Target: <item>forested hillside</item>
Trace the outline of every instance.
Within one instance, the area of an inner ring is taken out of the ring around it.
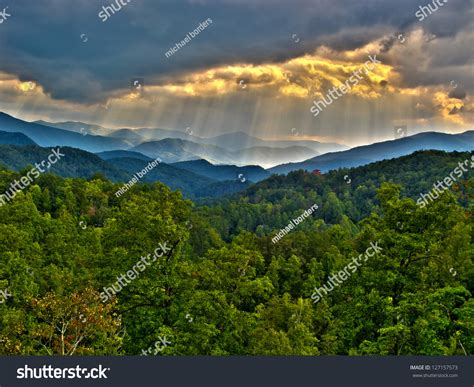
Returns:
[[[270,233],[272,229],[284,227],[288,222],[313,204],[318,203],[320,207],[314,216],[330,224],[338,224],[350,220],[356,223],[370,215],[378,206],[377,189],[385,182],[390,182],[400,186],[402,196],[417,200],[420,193],[425,193],[433,189],[433,184],[447,176],[460,162],[470,158],[470,152],[419,151],[404,157],[382,161],[351,169],[341,169],[321,175],[317,175],[300,170],[285,175],[275,175],[250,187],[245,191],[231,198],[222,200],[218,203],[209,202],[211,207],[200,209],[201,216],[208,218],[215,217],[215,221],[225,222],[221,225],[222,236],[226,239],[244,230],[255,232],[261,235]],[[463,178],[451,187],[451,191],[455,193],[460,204],[466,208],[473,205],[467,193],[473,190],[472,184],[468,185],[468,179],[474,176],[473,168],[467,168]],[[299,227],[309,231],[310,224],[306,222]]]
[[[423,209],[415,204],[418,194],[431,190],[434,183],[446,177],[460,162],[471,158],[471,154],[428,151],[349,170],[334,171],[318,176],[300,171],[284,176],[273,176],[232,197],[198,206],[160,183],[135,185],[118,199],[114,194],[121,185],[97,176],[88,180],[44,175],[0,209],[0,289],[9,294],[0,305],[0,354],[191,355],[460,355],[474,354],[474,267],[473,176],[471,167],[452,187]],[[314,292],[375,243],[382,249],[362,263],[347,279],[315,303]],[[277,232],[316,203],[317,209],[278,242],[271,242]],[[0,169],[0,192],[6,192],[10,183],[25,173]],[[104,297],[105,292],[119,282],[118,278],[138,267],[134,280],[123,281],[115,296]],[[154,254],[153,263],[137,265]]]
[[[61,162],[52,166],[49,172],[65,177],[78,177],[86,179],[99,175],[109,179],[114,182],[129,182],[137,172],[142,171],[149,163],[150,159],[142,155],[137,157],[133,152],[120,151],[112,152],[105,152],[109,156],[114,153],[116,157],[112,158],[102,159],[103,154],[98,155],[74,148],[66,147],[60,149],[65,156]],[[144,175],[142,181],[150,183],[157,181],[162,182],[172,189],[181,191],[185,197],[196,200],[201,197],[213,198],[241,191],[250,184],[245,178],[241,180],[237,179],[238,174],[233,175],[232,181],[221,181],[167,164],[161,163]],[[0,144],[0,164],[9,169],[17,171],[25,169],[29,166],[34,166],[37,161],[45,159],[52,150],[34,145],[21,146]],[[219,170],[222,166],[214,166],[210,164],[214,170]],[[241,168],[245,173],[253,167]],[[266,171],[259,167],[260,171]]]

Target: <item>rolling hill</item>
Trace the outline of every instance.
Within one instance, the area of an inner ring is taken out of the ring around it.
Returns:
[[[11,133],[2,131],[0,131],[0,144],[19,145],[19,146],[26,145],[36,145],[36,143],[27,136],[21,133],[17,133],[15,132]]]
[[[138,152],[129,151],[125,150],[119,150],[115,151],[111,151],[101,152],[97,153],[97,157],[98,156],[104,160],[114,159],[121,158],[132,158],[141,160],[145,161],[149,161],[153,160],[153,159]]]
[[[88,179],[98,173],[115,182],[128,182],[136,172],[140,172],[151,161],[146,156],[138,155],[142,158],[128,157],[110,158],[105,160],[94,154],[79,149],[67,147],[61,147],[61,151],[65,156],[47,171],[63,177],[78,177]],[[250,182],[230,181],[220,181],[189,171],[166,164],[161,163],[145,175],[140,181],[149,183],[159,181],[167,185],[174,190],[180,190],[186,198],[197,199],[205,197],[216,197],[237,192],[248,187]],[[37,163],[46,160],[52,150],[35,145],[0,145],[0,165],[11,170],[19,171],[28,166],[33,166]],[[119,154],[121,152],[110,152],[107,156]],[[129,152],[120,156],[130,156],[135,152]]]
[[[469,151],[474,149],[474,130],[460,134],[453,135],[435,132],[427,132],[395,140],[382,142],[354,148],[344,151],[324,154],[299,163],[295,163],[283,164],[269,169],[271,173],[285,174],[291,171],[300,169],[309,170],[319,169],[324,172],[333,169],[352,167],[356,167],[373,162],[407,155],[419,150],[427,150],[431,149],[435,150],[452,151]]]
[[[161,163],[144,175],[141,181],[150,183],[158,181],[162,182],[172,189],[181,191],[186,198],[194,199],[205,198],[213,198],[235,193],[245,189],[249,186],[248,182],[244,184],[234,181],[218,181],[205,176],[170,165]],[[129,173],[129,180],[137,171],[139,172],[145,168],[150,162],[128,157],[123,158],[109,159],[108,162],[117,168]]]
[[[176,168],[187,170],[212,179],[221,181],[232,180],[246,180],[254,182],[260,181],[270,176],[269,172],[259,166],[248,166],[240,167],[232,165],[214,165],[205,160],[184,161],[172,164]]]
[[[89,178],[96,173],[100,173],[113,181],[124,181],[128,178],[128,174],[118,169],[112,165],[93,154],[79,149],[67,147],[62,147],[60,152],[66,155],[58,162],[51,167],[48,171],[63,177],[74,177]],[[51,151],[50,149],[41,147],[34,145],[19,146],[13,145],[0,145],[0,163],[9,169],[18,171],[29,165],[33,166],[37,163],[46,160]]]

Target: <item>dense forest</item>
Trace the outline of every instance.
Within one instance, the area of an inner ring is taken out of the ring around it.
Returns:
[[[229,197],[191,202],[161,183],[137,184],[118,198],[114,194],[122,184],[93,173],[86,179],[44,174],[0,210],[0,354],[17,355],[413,355],[474,355],[474,265],[473,178],[472,167],[450,188],[423,209],[415,204],[419,194],[430,191],[435,182],[444,178],[461,162],[472,157],[470,153],[423,151],[408,156],[319,175],[301,171],[271,177]],[[315,304],[310,295],[376,242],[382,250],[367,260],[347,279]],[[275,244],[271,239],[284,227],[316,203],[318,209]],[[18,172],[0,166],[0,192],[5,192],[12,181],[26,174],[28,167]],[[136,277],[104,302],[102,294],[130,270]],[[155,254],[150,265],[136,263]]]

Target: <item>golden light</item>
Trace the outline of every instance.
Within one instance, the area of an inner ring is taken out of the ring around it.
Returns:
[[[26,82],[21,82],[19,85],[19,89],[24,92],[29,92],[35,89],[36,88],[36,84],[34,82],[30,81]]]

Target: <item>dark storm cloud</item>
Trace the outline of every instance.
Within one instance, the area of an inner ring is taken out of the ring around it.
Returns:
[[[465,98],[466,98],[466,92],[464,89],[460,88],[456,88],[449,93],[449,98],[453,98],[457,99],[462,100]]]
[[[227,63],[259,63],[285,60],[312,51],[322,44],[337,50],[354,49],[391,32],[408,31],[420,25],[429,32],[446,40],[453,39],[468,27],[473,18],[470,1],[453,0],[421,23],[415,16],[419,4],[410,0],[319,0],[306,1],[232,0],[209,1],[203,0],[177,1],[133,0],[103,23],[98,15],[103,6],[109,5],[113,0],[78,0],[72,1],[50,0],[33,1],[27,0],[16,0],[5,3],[12,17],[0,27],[1,71],[16,74],[23,80],[34,80],[40,83],[53,98],[88,103],[97,102],[118,91],[129,88],[131,79],[142,76],[147,84],[158,83],[175,74]],[[453,46],[449,59],[439,56],[434,58],[435,66],[465,66],[472,57],[467,51]],[[163,54],[209,17],[214,22],[189,43],[168,59]],[[428,70],[421,83],[441,83],[438,72]],[[386,42],[387,48],[394,43],[393,39]],[[407,74],[408,82],[417,82]]]

